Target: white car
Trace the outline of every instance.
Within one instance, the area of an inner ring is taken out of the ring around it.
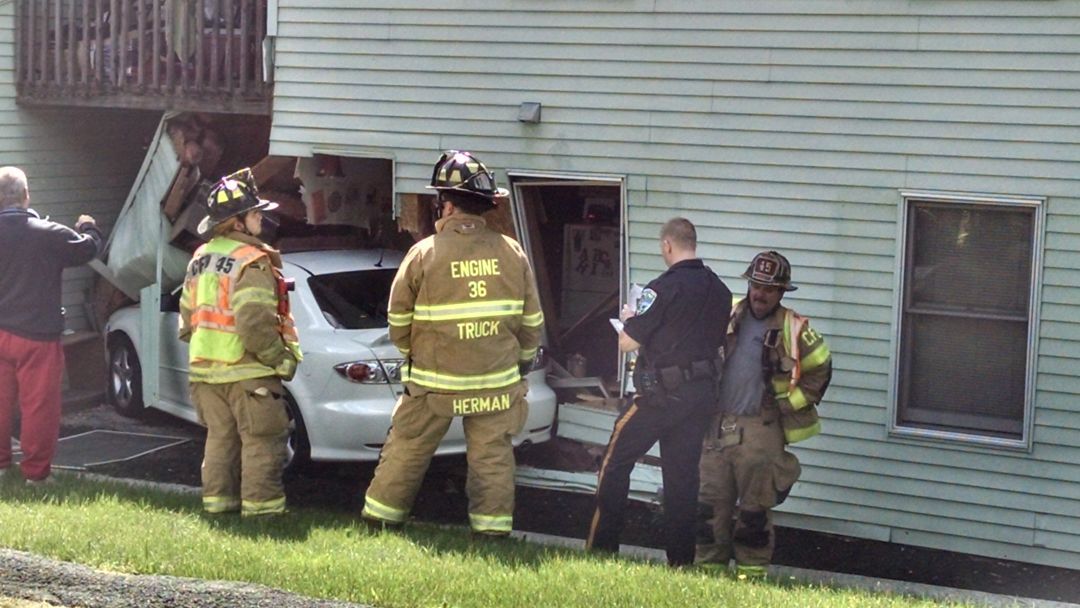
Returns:
[[[389,250],[336,250],[283,253],[283,274],[296,282],[290,298],[304,358],[294,379],[285,384],[290,417],[293,422],[289,439],[291,463],[298,464],[310,460],[331,461],[376,461],[390,426],[392,409],[402,391],[399,370],[403,358],[388,336],[386,310],[390,286],[403,253]],[[146,407],[154,407],[193,422],[198,422],[188,391],[188,345],[178,339],[179,289],[162,297],[161,314],[143,321],[138,305],[118,310],[110,316],[105,329],[109,372],[108,394],[110,402],[122,414],[135,417]],[[545,383],[543,366],[539,358],[529,376],[529,414],[524,430],[514,439],[515,445],[544,442],[551,438],[557,397]],[[152,401],[142,399],[144,362],[153,360],[142,352],[141,327],[143,322],[159,323],[158,398]],[[466,452],[461,418],[454,420],[436,455]]]

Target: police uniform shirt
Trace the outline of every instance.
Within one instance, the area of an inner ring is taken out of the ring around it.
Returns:
[[[642,345],[638,365],[644,364],[659,368],[676,365],[685,366],[694,360],[715,360],[719,346],[723,343],[731,307],[731,292],[717,276],[699,259],[680,261],[647,285],[638,304],[636,315],[627,319],[624,325],[625,334]]]

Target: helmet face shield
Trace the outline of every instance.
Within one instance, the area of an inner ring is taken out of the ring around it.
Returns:
[[[467,182],[471,182],[472,187],[475,189],[487,192],[494,192],[496,188],[493,174],[485,170],[484,171],[473,173],[467,180]]]
[[[275,213],[271,213],[265,209],[261,216],[260,223],[260,229],[259,238],[265,243],[273,245],[278,240],[278,230],[280,226],[280,222]]]

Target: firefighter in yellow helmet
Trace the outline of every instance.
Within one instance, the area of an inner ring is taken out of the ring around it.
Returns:
[[[801,472],[799,462],[784,446],[816,435],[821,430],[816,409],[828,386],[832,371],[830,350],[821,335],[811,328],[807,319],[780,304],[784,293],[798,288],[791,283],[791,265],[785,257],[773,250],[757,254],[743,275],[748,281],[748,295],[734,306],[727,330],[726,360],[720,388],[719,413],[707,435],[700,465],[701,487],[699,498],[700,528],[696,561],[726,564],[734,557],[736,572],[740,577],[757,577],[765,574],[765,567],[770,563],[775,542],[772,521],[772,509],[784,500]]]
[[[432,456],[454,418],[461,415],[467,444],[469,517],[472,530],[479,535],[504,536],[511,532],[514,501],[514,458],[511,438],[522,430],[527,414],[525,373],[536,354],[543,320],[530,264],[519,243],[487,227],[482,214],[508,193],[495,187],[493,174],[469,152],[446,151],[435,165],[430,187],[437,190],[437,203],[441,218],[436,223],[436,233],[411,247],[393,281],[389,303],[390,337],[408,360],[401,373],[405,389],[395,408],[390,432],[365,499],[362,515],[368,521],[391,526],[405,522]]]
[[[180,304],[180,338],[189,342],[190,391],[200,421],[208,428],[202,471],[204,510],[210,513],[240,512],[244,516],[284,513],[285,497],[282,476],[285,463],[288,422],[282,381],[292,379],[301,356],[278,252],[260,240],[265,213],[278,205],[258,198],[253,176],[248,168],[221,179],[208,194],[208,215],[197,228],[202,235],[213,234],[209,242],[198,248],[188,266]]]

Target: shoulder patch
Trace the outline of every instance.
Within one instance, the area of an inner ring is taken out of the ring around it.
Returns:
[[[639,299],[636,314],[639,315],[643,314],[648,311],[656,300],[658,295],[652,288],[645,288],[642,292],[641,296]]]

